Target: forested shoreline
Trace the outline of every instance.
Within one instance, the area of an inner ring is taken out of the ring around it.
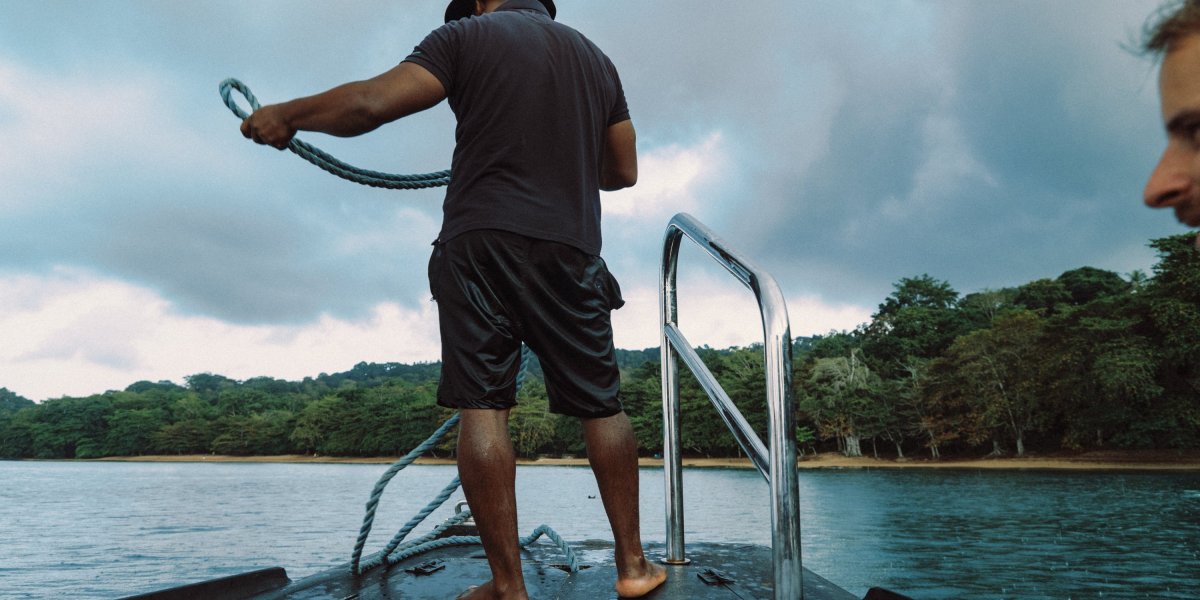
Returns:
[[[795,340],[793,351],[798,434],[803,452],[839,450],[847,455],[956,457],[1105,449],[1200,449],[1200,253],[1193,250],[1191,234],[1150,241],[1159,258],[1151,273],[1119,274],[1086,266],[1012,288],[992,289],[961,295],[947,282],[925,275],[900,280],[869,321],[854,330]],[[435,404],[439,364],[359,363],[349,371],[290,381],[261,377],[238,381],[211,372],[187,376],[184,383],[140,381],[120,391],[34,402],[0,387],[0,458],[96,458],[114,456],[217,454],[239,456],[298,454],[356,457],[401,455],[421,442],[453,413]],[[545,386],[535,363],[510,420],[514,444],[521,457],[585,455],[577,421],[548,414]],[[658,348],[619,351],[624,401],[644,457],[661,453],[661,398]],[[767,421],[761,346],[722,349],[700,348],[699,353],[753,426],[763,432]],[[687,454],[714,457],[739,456],[739,449],[694,379],[681,376],[682,444]],[[455,443],[453,432],[428,455],[452,457]]]

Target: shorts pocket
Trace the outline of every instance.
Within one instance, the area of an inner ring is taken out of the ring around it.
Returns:
[[[437,302],[438,294],[438,287],[437,283],[441,273],[444,254],[444,243],[435,240],[427,268],[427,275],[429,283],[429,288],[432,300]]]
[[[624,306],[625,302],[622,296],[620,286],[616,278],[611,274],[603,260],[598,258],[601,268],[598,274],[598,279],[597,284],[605,298],[608,304],[609,310],[616,310]]]

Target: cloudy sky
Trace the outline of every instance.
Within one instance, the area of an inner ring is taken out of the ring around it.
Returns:
[[[1170,216],[1140,206],[1140,189],[1164,141],[1157,110],[1155,65],[1124,50],[1157,4],[1156,0],[854,1],[558,0],[560,21],[583,31],[608,53],[620,70],[639,135],[641,181],[633,189],[604,195],[605,255],[629,303],[614,315],[618,347],[657,346],[657,265],[664,226],[675,212],[690,212],[776,276],[787,297],[794,336],[849,329],[866,320],[899,278],[929,273],[963,293],[1018,284],[1086,265],[1127,273],[1154,264],[1147,240],[1183,231]],[[336,179],[294,156],[247,143],[216,92],[220,80],[237,76],[266,104],[387,71],[441,20],[443,1],[200,0],[196,2],[0,0],[0,386],[35,400],[120,389],[138,380],[183,382],[185,375],[210,371],[238,379],[262,375],[291,379],[348,369],[358,362],[437,360],[436,307],[429,300],[424,269],[439,226],[441,191],[381,191]],[[444,104],[357,139],[300,136],[350,163],[387,172],[428,172],[448,167],[453,141],[453,116]],[[681,265],[681,325],[693,343],[720,347],[752,343],[761,335],[753,297],[685,244]]]

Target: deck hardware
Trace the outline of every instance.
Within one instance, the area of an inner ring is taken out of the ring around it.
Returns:
[[[547,565],[548,567],[561,570],[567,573],[572,573],[571,568],[569,564],[559,563],[554,563]],[[578,568],[580,571],[588,569],[592,566],[590,565],[579,565]]]
[[[713,586],[716,585],[727,585],[735,583],[736,581],[724,573],[715,569],[707,568],[696,575],[707,585]]]
[[[464,512],[470,513],[470,508],[468,502],[463,499],[455,504],[454,509],[454,515],[459,515]],[[473,529],[476,525],[473,515],[468,515],[466,519],[460,524]]]
[[[438,559],[434,559],[422,563],[414,567],[404,570],[412,575],[422,576],[430,575],[445,568],[445,561]]]

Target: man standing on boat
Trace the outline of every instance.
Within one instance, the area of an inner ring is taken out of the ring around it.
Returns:
[[[282,150],[299,129],[353,137],[448,99],[457,121],[452,173],[443,207],[443,225],[429,263],[430,288],[439,306],[443,366],[437,402],[461,410],[458,462],[463,488],[478,525],[493,579],[460,595],[465,599],[526,599],[527,595],[520,564],[515,493],[515,456],[508,429],[523,341],[540,357],[552,412],[580,418],[591,463],[614,534],[619,596],[643,597],[666,580],[666,570],[644,557],[639,528],[637,444],[621,403],[610,312],[623,304],[618,287],[601,258],[600,191],[633,186],[637,178],[635,133],[615,66],[595,45],[577,31],[556,22],[553,0],[452,0],[446,10],[446,24],[429,34],[399,66],[372,79],[345,84],[317,95],[261,108],[241,124],[244,136]]]
[[[1191,227],[1200,227],[1200,0],[1185,0],[1172,5],[1148,26],[1143,47],[1146,52],[1162,58],[1159,86],[1162,116],[1167,134],[1167,145],[1144,190],[1144,202],[1152,208],[1172,208],[1180,222]],[[1200,249],[1200,235],[1195,243]]]

